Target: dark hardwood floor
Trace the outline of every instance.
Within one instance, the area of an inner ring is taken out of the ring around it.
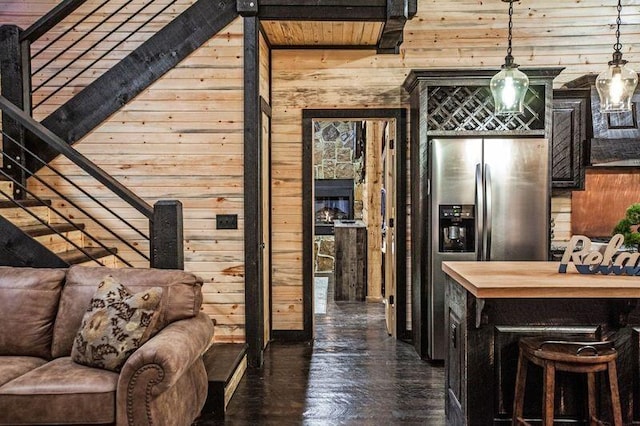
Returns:
[[[435,426],[444,425],[444,371],[441,365],[434,366],[420,359],[411,345],[389,337],[385,330],[384,305],[361,302],[333,302],[333,285],[330,284],[326,315],[316,314],[315,339],[313,343],[288,344],[273,341],[266,350],[264,367],[260,370],[248,369],[228,407],[224,422],[205,423],[209,425],[297,425],[381,425],[410,424]]]

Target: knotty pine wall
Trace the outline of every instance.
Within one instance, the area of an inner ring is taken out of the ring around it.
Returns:
[[[76,146],[84,153],[117,176],[151,202],[157,198],[180,198],[185,206],[186,268],[205,277],[205,310],[218,320],[216,340],[243,340],[244,305],[242,193],[242,23],[237,21]],[[417,17],[407,23],[400,55],[376,55],[374,51],[334,50],[272,50],[272,103],[273,323],[274,330],[302,329],[302,307],[301,132],[301,109],[306,108],[387,108],[408,107],[407,96],[400,86],[412,68],[498,68],[504,60],[506,37],[506,4],[499,0],[477,1],[419,0]],[[514,5],[514,57],[521,66],[563,66],[567,68],[556,80],[555,87],[586,73],[598,73],[611,57],[616,6],[612,0],[533,1],[525,0]],[[58,2],[51,0],[0,0],[0,23],[17,23],[26,27]],[[625,58],[633,65],[639,63],[640,11],[635,1],[623,9],[622,41]],[[240,230],[220,232],[212,228],[217,213],[239,213]]]
[[[273,287],[302,285],[302,265],[300,260],[302,251],[301,180],[301,128],[302,110],[306,108],[387,108],[408,107],[407,95],[401,86],[411,69],[438,68],[499,68],[504,61],[507,33],[507,4],[499,0],[478,1],[464,0],[419,0],[417,16],[407,23],[399,55],[376,55],[374,51],[332,50],[272,50],[272,90],[273,96],[272,159],[273,169],[287,168],[286,178],[274,180],[273,215],[274,226],[286,240],[274,239],[273,268],[287,273],[274,274]],[[611,58],[616,10],[616,1],[590,0],[559,1],[551,0],[524,0],[514,5],[513,56],[522,67],[567,67],[554,82],[555,88],[586,73],[599,73]],[[623,7],[623,25],[621,29],[624,57],[640,71],[640,8],[634,0],[629,7]],[[301,305],[295,305],[295,300],[286,300],[292,306],[287,314],[274,314],[274,328],[301,329]],[[567,206],[566,200],[560,200],[559,205]]]
[[[205,282],[203,311],[216,320],[215,340],[223,342],[244,342],[244,249],[243,178],[243,23],[238,19],[213,38],[74,146],[78,150],[151,204],[160,199],[179,199],[183,204],[185,249],[185,269],[201,276]],[[147,220],[110,194],[103,187],[80,172],[66,160],[58,158],[52,164],[75,181],[82,184],[125,218],[146,230]],[[0,1],[0,23],[16,22],[25,28],[58,2],[42,1]],[[75,221],[83,222],[83,216],[55,198],[36,181],[30,181],[30,190],[53,199],[53,205],[71,214]],[[39,175],[86,207],[85,197],[75,192],[64,181],[43,170]],[[239,230],[215,230],[216,214],[239,214]],[[118,221],[108,218],[105,223],[129,236],[145,250],[148,244],[139,240]],[[121,254],[138,266],[148,266],[124,247],[118,246]],[[110,244],[108,233],[90,225],[89,231]],[[100,218],[104,215],[99,208],[89,207],[90,212]]]

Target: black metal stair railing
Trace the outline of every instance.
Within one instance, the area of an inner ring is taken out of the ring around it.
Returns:
[[[146,261],[150,260],[149,256],[104,224],[102,220],[97,218],[73,200],[63,194],[37,174],[33,174],[24,166],[3,152],[4,164],[10,164],[23,170],[58,197],[80,212],[87,218],[138,255]],[[149,241],[149,236],[138,229],[102,202],[94,197],[66,176],[50,165],[45,163],[35,154],[25,148],[25,152],[43,163],[43,166],[68,183],[90,200],[100,206],[103,210],[119,220],[130,229],[147,241]],[[22,208],[38,222],[63,239],[96,263],[101,264],[103,263],[83,247],[70,239],[50,225],[50,221],[46,221],[33,213],[10,195],[0,189],[0,195],[12,202],[17,207]],[[118,254],[117,250],[113,250],[69,218],[61,210],[51,205],[50,210],[61,220],[67,223],[80,232],[91,241],[105,250],[127,266],[133,266],[131,263]],[[0,175],[19,186],[22,192],[29,195],[33,199],[37,200],[41,205],[45,205],[46,201],[0,168]],[[19,142],[3,132],[1,133],[11,142],[19,145]]]
[[[24,111],[38,120],[62,140],[72,145],[88,134],[230,24],[239,16],[235,0],[62,0],[57,7],[25,30],[13,25],[0,25],[0,94]],[[25,133],[10,120],[2,120],[6,132],[39,155],[46,162],[52,161],[58,154],[56,150]],[[14,158],[19,158],[28,169],[34,172],[41,168],[41,164],[25,155],[11,143],[1,148]],[[25,178],[17,173],[11,176],[26,185]],[[21,198],[20,188],[16,186],[13,197]]]
[[[14,199],[11,195],[0,189],[0,194],[17,207],[22,209],[35,220],[50,230],[51,233],[59,236],[76,249],[86,256],[86,258],[102,266],[106,265],[97,257],[92,254],[82,245],[77,243],[63,233],[58,231],[55,227],[27,208],[19,201]],[[106,246],[97,240],[82,228],[63,215],[54,208],[53,211],[62,219],[84,235],[97,242],[100,246],[127,266],[134,266],[119,255],[115,249]],[[40,198],[25,188],[23,188],[26,192],[34,197],[38,201],[45,205],[45,201]],[[0,174],[8,178],[8,180],[16,184],[20,185],[20,183],[13,179],[0,169]]]
[[[184,265],[182,210],[180,202],[175,200],[160,200],[152,207],[70,146],[81,139],[205,43],[239,16],[236,0],[61,0],[56,7],[25,30],[13,25],[0,25],[0,105],[2,136],[0,163],[3,171],[15,182],[12,198],[21,202],[27,194],[27,179],[62,154],[149,220],[149,259],[152,267],[182,269]],[[34,112],[41,124],[31,117]],[[62,178],[52,171],[56,179]],[[37,89],[33,94],[34,81]]]
[[[32,198],[38,200],[41,204],[45,204],[45,199],[11,176],[7,169],[18,168],[53,194],[53,198],[63,200],[82,215],[83,219],[91,220],[94,229],[101,229],[111,236],[108,240],[116,242],[130,253],[153,267],[182,269],[184,265],[184,257],[182,233],[182,216],[181,203],[175,200],[161,201],[151,206],[69,145],[2,96],[0,96],[0,111],[22,125],[24,131],[30,133],[66,157],[85,173],[96,180],[148,220],[148,232],[142,231],[103,202],[75,183],[66,175],[45,162],[25,146],[19,146],[24,154],[37,160],[57,178],[67,183],[83,196],[75,199],[65,195],[36,173],[31,173],[20,160],[2,152],[3,167],[0,171],[0,176],[11,181]],[[100,212],[107,212],[120,223],[124,224],[124,229],[128,229],[149,245],[149,252],[145,253],[127,238],[107,225],[104,218],[98,218],[77,202],[78,199],[91,201],[100,207]],[[87,238],[100,247],[110,252],[126,265],[131,266],[133,261],[110,249],[104,241],[81,229],[57,207],[51,206],[52,212],[59,218],[84,233]],[[0,190],[0,194],[14,203],[18,207],[26,209],[18,199],[14,201],[10,194]],[[6,146],[7,141],[20,145],[18,141],[0,128]],[[56,232],[60,236],[90,258],[97,260],[81,247]],[[39,219],[41,224],[54,231],[52,226]]]
[[[30,71],[34,113],[40,114],[39,109],[50,104],[60,105],[95,80],[110,67],[113,62],[121,59],[145,41],[153,32],[147,28],[168,22],[164,15],[175,16],[188,6],[189,2],[174,0],[103,0],[99,2],[88,2],[76,0],[64,0],[62,4],[21,34],[20,41],[23,45],[23,51],[31,51],[29,69]],[[47,33],[51,39],[40,38]]]

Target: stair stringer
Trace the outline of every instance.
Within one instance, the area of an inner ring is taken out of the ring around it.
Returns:
[[[75,96],[43,120],[42,124],[66,142],[73,144],[90,132],[214,36],[237,18],[236,0],[199,0],[114,66]],[[47,164],[58,155],[57,151],[43,146],[35,136],[29,134],[27,138],[27,147],[38,153]],[[28,168],[35,173],[42,168],[41,163],[28,158]]]
[[[41,268],[65,268],[70,266],[64,261],[53,252],[23,231],[18,227],[0,215],[0,266],[38,267]]]

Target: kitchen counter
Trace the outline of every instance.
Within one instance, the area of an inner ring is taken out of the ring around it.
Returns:
[[[559,262],[443,262],[442,268],[447,275],[445,299],[445,333],[446,415],[448,425],[476,425],[480,426],[510,424],[514,391],[519,339],[526,336],[547,336],[554,339],[581,340],[613,340],[618,351],[618,377],[624,424],[638,424],[640,416],[633,408],[640,406],[640,389],[633,384],[640,367],[640,314],[637,307],[640,296],[640,276],[580,275],[570,263],[567,274],[558,273]],[[581,424],[586,416],[584,409],[585,384],[568,373],[558,373],[556,385],[556,417]],[[542,374],[533,369],[528,378],[524,415],[528,421],[540,423]]]
[[[442,269],[473,295],[478,298],[640,298],[640,277],[623,275],[619,276],[597,274],[591,275],[579,274],[571,263],[566,274],[558,273],[559,262],[513,262],[493,261],[491,262],[443,262]]]

